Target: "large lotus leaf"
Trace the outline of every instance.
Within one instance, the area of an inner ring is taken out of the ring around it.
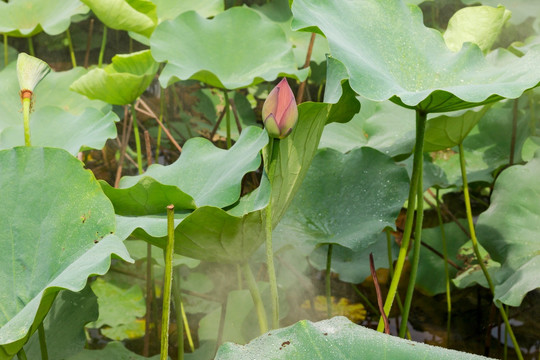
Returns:
[[[18,0],[16,1],[0,2],[0,33],[6,33],[10,36],[21,37],[25,37],[32,36],[42,31],[50,35],[57,35],[65,31],[69,27],[72,17],[79,14],[85,14],[90,10],[78,0]]]
[[[80,292],[76,293],[68,291],[62,291],[56,299],[52,308],[43,322],[44,326],[49,359],[64,359],[75,354],[80,352],[84,347],[86,342],[86,337],[84,326],[88,323],[98,318],[98,309],[97,298],[91,290],[89,286]],[[26,356],[30,359],[40,359],[41,355],[38,334],[34,333],[25,347]]]
[[[308,102],[298,106],[299,116],[298,122],[292,133],[287,137],[279,141],[279,150],[276,167],[272,184],[272,222],[274,227],[278,224],[301,185],[307,173],[311,163],[317,151],[320,138],[326,122],[329,111],[329,105],[322,103],[312,103]],[[266,165],[268,157],[267,151],[263,151]]]
[[[540,174],[540,153],[536,153],[534,158],[528,164],[514,166],[503,171],[497,179],[492,195],[490,207],[480,215],[477,225],[479,240],[495,261],[501,263],[501,269],[497,275],[497,282],[502,283],[512,277],[515,287],[509,282],[505,284],[504,291],[496,289],[500,301],[507,301],[512,305],[518,306],[525,295],[528,291],[539,286],[538,277],[532,274],[539,273],[540,241],[537,235],[540,230],[540,204],[538,200],[540,189],[538,181]],[[515,284],[519,280],[528,284],[526,286]],[[524,279],[530,279],[529,283]]]
[[[494,7],[502,5],[512,12],[512,15],[509,21],[515,24],[520,24],[530,17],[534,17],[540,14],[540,3],[535,1],[525,0],[481,0],[483,1],[475,0],[461,0],[464,4],[468,5],[472,5],[480,3]]]
[[[361,251],[377,241],[382,230],[388,226],[392,227],[407,197],[409,185],[409,179],[406,170],[396,165],[392,159],[374,149],[364,147],[344,154],[331,149],[320,149],[315,157],[302,186],[296,195],[287,214],[282,221],[282,232],[290,237],[299,237],[312,244],[338,244],[354,251]]]
[[[490,50],[492,46],[497,39],[505,24],[511,16],[511,12],[507,10],[501,5],[496,8],[488,6],[476,6],[474,7],[468,7],[458,10],[450,19],[446,30],[443,37],[447,46],[453,51],[459,51],[465,42],[471,42],[476,44],[486,53]]]
[[[149,50],[144,50],[139,52],[123,55],[115,55],[112,59],[112,64],[107,65],[104,69],[98,68],[93,69],[85,75],[76,80],[69,88],[92,99],[98,99],[111,104],[119,105],[123,105],[132,103],[143,93],[153,80],[159,65],[153,59]]]
[[[370,253],[373,253],[374,263],[376,269],[389,267],[386,237],[385,233],[380,233],[376,242],[362,250],[354,251],[348,248],[335,244],[333,246],[331,264],[331,271],[338,274],[341,281],[357,284],[365,281],[367,277],[371,277],[369,258]],[[326,269],[326,265],[328,250],[328,245],[316,247],[309,256],[309,261],[310,265],[321,271]],[[399,248],[394,240],[392,242],[392,256],[394,260],[398,257]]]
[[[76,115],[80,115],[89,108],[94,108],[106,114],[111,110],[111,105],[99,100],[90,100],[84,96],[73,91],[69,90],[71,83],[88,72],[83,68],[79,67],[63,72],[50,72],[39,84],[34,91],[32,111],[31,117],[37,116],[43,107],[55,106],[69,113]],[[16,63],[14,62],[0,72],[0,82],[2,86],[0,90],[0,112],[2,115],[0,118],[0,133],[6,128],[11,126],[18,125],[22,122],[21,102],[19,93],[20,91],[16,69]]]
[[[485,357],[415,342],[388,335],[353,323],[345,317],[336,317],[315,323],[305,320],[288,327],[272,331],[263,335],[244,346],[228,343],[221,346],[216,356],[216,360],[245,360],[257,358],[258,354],[265,354],[265,359],[279,360],[328,359],[338,360],[343,359],[383,360],[390,359],[394,360],[417,359],[446,359],[450,360],[475,359],[487,359]]]
[[[455,147],[462,143],[469,133],[480,120],[487,110],[487,107],[483,107],[480,111],[469,110],[458,116],[454,116],[442,115],[428,121],[426,125],[424,144],[424,152],[430,152],[437,151]]]
[[[79,291],[85,287],[88,276],[107,272],[113,254],[127,260],[131,260],[122,242],[109,232],[114,231],[115,223],[113,208],[90,171],[82,169],[84,165],[64,150],[51,148],[19,147],[13,149],[0,151],[0,204],[0,251],[1,263],[13,265],[4,268],[0,276],[0,303],[2,307],[0,318],[0,358],[15,354],[19,350],[45,317],[57,293],[63,289]]]
[[[81,352],[73,356],[66,359],[67,360],[101,360],[105,359],[124,360],[145,360],[152,359],[157,360],[161,358],[159,354],[149,358],[136,354],[125,348],[121,342],[109,342],[103,349],[97,350],[91,350],[85,349]]]
[[[362,106],[359,114],[355,115],[352,120],[344,124],[333,123],[326,126],[323,133],[319,146],[321,148],[327,147],[332,148],[344,153],[358,147],[367,146],[374,148],[389,156],[393,157],[411,153],[414,145],[415,135],[415,123],[414,114],[388,101],[382,102],[373,102],[366,99],[361,99]]]
[[[192,11],[184,13],[170,21],[165,21],[158,25],[150,40],[152,53],[157,61],[168,61],[160,76],[160,82],[164,86],[178,80],[195,79],[216,87],[230,89],[242,88],[265,81],[271,81],[282,75],[287,74],[302,80],[306,78],[308,69],[302,70],[297,69],[292,48],[280,26],[260,14],[256,11],[246,7],[233,7],[209,20]]]
[[[415,286],[424,293],[430,296],[446,292],[446,283],[445,276],[444,259],[439,256],[432,251],[423,246],[420,248],[420,261]],[[454,222],[444,224],[444,228],[447,246],[448,258],[459,266],[463,266],[463,261],[459,260],[458,253],[461,246],[468,241],[468,237]],[[422,242],[430,246],[441,254],[443,254],[442,238],[440,226],[422,230]],[[448,265],[450,279],[454,278],[458,271],[455,267]],[[462,225],[466,226],[465,221],[462,221]]]
[[[478,263],[471,240],[462,245],[458,252],[458,259],[463,260],[464,264],[464,270],[457,274],[457,276],[453,279],[453,283],[459,288],[465,288],[477,284],[487,289],[489,286],[481,268]],[[496,277],[497,272],[500,268],[500,264],[492,260],[490,256],[484,248],[478,243],[479,252],[488,272],[493,280]]]
[[[200,138],[192,138],[184,145],[182,154],[176,162],[168,166],[164,166],[157,164],[151,165],[143,175],[123,177],[120,182],[120,189],[107,188],[107,193],[121,193],[128,197],[134,194],[138,194],[138,199],[124,199],[135,206],[136,202],[150,206],[154,209],[161,207],[156,202],[164,197],[172,199],[176,196],[183,198],[185,208],[192,209],[194,204],[190,201],[189,196],[193,198],[197,206],[209,206],[224,207],[234,203],[240,198],[241,180],[245,174],[258,168],[260,164],[260,151],[268,143],[268,135],[264,130],[257,127],[249,127],[244,129],[238,141],[228,150],[219,149],[206,139]],[[162,186],[145,186],[153,182],[144,181],[147,176],[165,185],[175,186],[186,194]],[[130,211],[127,206],[122,208],[122,213],[126,214]],[[155,188],[158,193],[155,199],[151,190]],[[165,202],[160,205],[163,210],[169,203]],[[131,214],[140,214],[137,207]],[[130,188],[130,192],[123,191]]]
[[[105,114],[93,108],[87,108],[81,115],[74,115],[59,108],[50,106],[41,108],[32,115],[30,121],[31,137],[32,145],[62,148],[75,155],[83,148],[90,148],[99,149],[103,148],[107,139],[116,137],[117,133],[115,123],[119,118],[112,110]],[[5,149],[21,145],[24,145],[24,132],[22,119],[22,115],[16,125],[6,128],[0,133],[0,149]]]
[[[169,20],[173,19],[182,13],[193,10],[195,11],[204,17],[209,17],[214,16],[224,11],[224,1],[220,0],[184,0],[180,1],[172,0],[152,0],[152,2],[156,4],[159,21]]]
[[[480,121],[470,132],[463,142],[469,182],[482,181],[491,183],[493,179],[492,173],[498,168],[509,163],[511,143],[513,109],[515,100],[493,104]],[[448,179],[448,184],[460,186],[462,182],[461,173],[457,148],[449,151],[438,153],[434,162],[444,170]],[[529,132],[529,124],[530,114],[525,101],[520,101],[517,114],[517,125],[514,158],[515,163],[521,161],[521,150]],[[461,129],[453,129],[452,132],[458,133]]]
[[[111,28],[119,30],[132,31],[143,35],[149,37],[152,33],[157,23],[156,5],[152,1],[146,0],[80,0],[88,6],[105,25]]]
[[[403,106],[416,108],[425,112],[443,112],[476,106],[480,104],[498,100],[502,97],[517,98],[527,89],[537,86],[540,81],[540,69],[537,65],[540,60],[540,46],[532,47],[525,56],[519,58],[506,51],[493,52],[486,58],[478,46],[468,43],[457,53],[452,52],[446,45],[440,33],[424,26],[422,12],[418,7],[397,1],[359,0],[351,1],[295,0],[292,7],[294,17],[293,28],[311,31],[316,29],[326,35],[332,56],[341,62],[347,70],[351,86],[357,93],[372,100],[381,101],[389,98]],[[362,21],[358,21],[358,14],[362,15]]]

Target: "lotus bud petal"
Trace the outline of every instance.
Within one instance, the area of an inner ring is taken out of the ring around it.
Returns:
[[[41,60],[25,53],[19,53],[17,61],[17,73],[21,91],[21,95],[30,92],[30,96],[39,82],[49,73],[51,69],[48,64]]]
[[[273,90],[269,94],[263,106],[262,115],[264,124],[269,136],[282,139],[289,135],[293,129],[298,119],[298,111],[294,95],[285,78],[283,78]]]

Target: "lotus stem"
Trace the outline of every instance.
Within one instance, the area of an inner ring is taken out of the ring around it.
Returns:
[[[397,289],[401,276],[407,254],[412,232],[414,214],[416,205],[416,198],[419,180],[422,176],[423,148],[425,129],[425,124],[427,115],[417,109],[416,124],[416,138],[413,162],[413,168],[409,190],[408,205],[404,230],[401,245],[389,290],[384,306],[384,313],[388,316],[397,293]],[[381,315],[377,330],[382,333],[384,329],[384,321]],[[419,202],[423,204],[421,196]]]
[[[183,301],[181,299],[180,304],[180,308],[182,316],[185,331],[189,346],[190,346],[191,352],[195,351],[194,343],[192,337],[190,329],[185,310],[183,305]]]
[[[48,360],[48,354],[46,342],[45,333],[43,322],[41,322],[38,328],[38,334],[40,347],[41,355],[41,359],[44,360]]]
[[[177,334],[178,350],[178,360],[184,360],[184,320],[182,316],[182,303],[180,289],[181,284],[180,281],[180,272],[178,266],[176,269],[176,273],[174,277],[174,285],[172,291],[174,299],[175,310],[176,318]]]
[[[231,135],[231,129],[230,108],[230,104],[227,90],[224,90],[225,107],[226,115],[226,139],[227,149],[228,149],[232,146]]]
[[[107,26],[104,24],[102,39],[100,51],[98,61],[98,68],[101,68],[102,66],[103,58],[107,41]]]
[[[66,29],[66,37],[68,42],[68,46],[72,63],[73,68],[77,67],[77,65],[74,50],[70,32],[68,27],[68,29]]]
[[[448,258],[447,241],[445,232],[444,228],[444,224],[439,203],[439,190],[437,187],[436,194],[436,201],[435,203],[437,215],[441,232],[441,237],[442,241],[444,262],[445,278],[446,289],[447,309],[447,346],[449,346],[450,337],[451,321],[451,312],[452,308],[451,297],[451,285],[450,280]]]
[[[8,35],[4,33],[3,36],[4,54],[4,65],[7,66],[9,61],[8,50]]]
[[[467,180],[466,165],[463,145],[459,144],[459,154],[462,177],[464,197],[469,228],[474,251],[479,264],[486,279],[492,295],[494,295],[494,286],[493,282],[480,253],[474,226],[472,211],[468,186]],[[518,359],[523,360],[523,356],[520,348],[512,329],[502,303],[498,308],[505,323],[505,327],[507,330],[513,343]]]
[[[149,356],[150,336],[150,326],[152,318],[151,313],[152,305],[152,301],[154,293],[153,289],[152,262],[152,247],[150,243],[147,243],[146,266],[146,274],[145,278],[146,286],[146,297],[145,302],[146,306],[145,323],[145,333],[143,343],[143,355],[147,357]]]
[[[276,276],[274,264],[274,259],[272,239],[272,197],[270,199],[266,209],[266,225],[265,229],[266,233],[265,240],[267,263],[267,268],[272,300],[272,328],[276,329],[279,328],[279,296]],[[267,159],[269,160],[268,169],[268,177],[271,185],[272,185],[277,159],[279,152],[279,139],[270,138],[268,145],[268,155]]]
[[[259,289],[252,271],[248,263],[242,264],[242,269],[249,289],[254,303],[258,318],[260,330],[261,334],[268,332],[268,324],[266,314],[260,293]]]
[[[26,91],[21,94],[22,98],[23,110],[23,122],[24,130],[25,146],[31,146],[30,131],[30,120],[31,102],[32,92],[30,91]]]
[[[139,174],[143,174],[142,157],[141,146],[140,137],[137,120],[136,116],[135,101],[132,105],[132,114],[133,128],[134,136],[136,144],[137,162],[138,170]]]
[[[166,89],[162,88],[160,90],[160,112],[159,119],[162,124],[163,122],[164,115],[165,109],[165,98],[166,100],[165,93]],[[159,163],[159,154],[161,142],[162,132],[162,127],[158,125],[158,131],[156,143],[155,158],[155,163]]]
[[[173,259],[174,243],[175,238],[174,235],[174,205],[167,205],[167,228],[168,238],[165,255],[165,268],[164,281],[163,298],[162,317],[161,340],[161,347],[160,360],[168,360],[169,329],[170,311],[171,293],[173,270],[172,263]]]
[[[31,56],[35,56],[35,52],[33,42],[32,37],[28,37],[27,39],[28,43],[29,53]]]
[[[421,243],[421,236],[423,221],[423,150],[423,137],[421,145],[417,141],[415,146],[419,146],[421,149],[420,158],[417,165],[418,174],[417,187],[416,219],[415,230],[415,236],[413,252],[413,260],[411,266],[409,281],[402,314],[402,318],[399,331],[399,336],[404,339],[407,328],[408,318],[412,301],[419,262]],[[427,118],[427,114],[418,110],[416,111],[417,123],[417,127],[420,126],[425,130],[425,125]]]
[[[27,360],[27,358],[26,354],[24,350],[24,348],[21,348],[17,354],[18,359],[21,360]]]
[[[332,256],[333,244],[329,244],[328,246],[327,257],[326,267],[325,286],[326,293],[327,313],[327,317],[330,319],[332,316],[333,311],[332,310],[331,283],[331,262]]]

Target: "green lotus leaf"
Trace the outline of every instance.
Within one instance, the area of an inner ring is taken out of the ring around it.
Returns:
[[[157,23],[156,5],[151,0],[80,0],[88,6],[105,25],[111,28],[119,30],[132,31],[143,35],[149,37],[152,33]]]
[[[30,0],[16,0],[18,1],[0,2],[0,33],[6,33],[10,36],[19,37],[29,37],[43,31],[50,35],[57,35],[65,31],[69,27],[72,17],[81,14],[85,14],[89,11],[88,7],[83,4],[78,0],[42,0],[38,1]]]
[[[477,223],[478,239],[489,253],[493,259],[501,264],[501,268],[498,272],[495,279],[498,284],[506,283],[500,290],[497,284],[496,289],[498,297],[495,301],[508,301],[510,305],[518,306],[526,293],[539,285],[538,280],[531,275],[539,272],[540,241],[536,235],[540,229],[540,206],[537,196],[540,192],[538,181],[540,174],[540,153],[537,152],[532,160],[525,165],[517,165],[504,170],[498,177],[493,190],[490,207],[480,215]],[[530,283],[523,285],[515,282],[519,279],[531,279]]]
[[[354,251],[360,251],[375,243],[383,229],[388,226],[392,227],[407,197],[409,184],[409,179],[406,170],[396,165],[392,159],[374,149],[363,147],[344,155],[332,149],[320,149],[312,163],[307,176],[280,225],[282,234],[287,237],[302,238],[311,244],[338,244]]]
[[[536,16],[540,14],[540,3],[534,1],[524,0],[484,0],[480,1],[476,0],[461,0],[461,2],[467,5],[472,5],[480,3],[490,6],[495,7],[502,5],[513,13],[509,21],[515,24],[520,24],[524,22],[527,18]]]
[[[279,76],[288,75],[303,80],[307,77],[308,69],[298,70],[296,64],[292,48],[280,26],[252,9],[245,7],[233,7],[209,20],[192,11],[181,14],[173,20],[165,21],[158,25],[150,40],[152,54],[157,61],[168,61],[160,76],[160,82],[164,87],[178,80],[194,79],[215,87],[230,89],[242,88],[265,81],[272,81]]]
[[[132,352],[124,347],[124,345],[120,342],[113,341],[106,344],[105,348],[98,350],[91,350],[85,349],[78,354],[68,358],[65,360],[101,360],[105,359],[126,360],[149,360],[147,359],[159,360],[160,356],[159,354],[149,358],[142,356]]]
[[[422,12],[418,7],[399,1],[362,0],[330,2],[322,0],[295,0],[292,9],[294,15],[293,28],[322,32],[328,38],[331,55],[346,67],[351,87],[360,95],[372,100],[379,101],[389,99],[403,106],[417,109],[424,112],[444,112],[472,107],[506,98],[517,98],[526,90],[537,86],[540,81],[540,69],[537,65],[540,60],[540,46],[532,47],[525,56],[519,58],[504,50],[494,52],[485,57],[478,46],[468,43],[457,53],[452,52],[446,45],[440,33],[424,26]],[[362,21],[358,21],[357,15],[362,13]]]
[[[458,252],[458,258],[464,261],[466,265],[464,271],[460,272],[453,280],[453,283],[459,288],[464,288],[478,284],[479,285],[485,288],[489,288],[486,278],[479,264],[473,248],[472,241],[470,240],[462,245]],[[480,255],[492,279],[496,277],[497,272],[500,268],[500,264],[492,260],[487,251],[479,243],[478,245]]]
[[[111,104],[120,105],[124,105],[132,103],[143,93],[153,80],[159,65],[153,59],[149,50],[144,50],[139,52],[123,55],[115,55],[112,59],[112,64],[110,64],[103,69],[99,68],[94,68],[85,75],[76,80],[69,88],[92,99],[98,99]]]
[[[98,317],[98,306],[97,299],[88,285],[82,291],[75,293],[68,291],[61,291],[44,321],[44,326],[48,355],[50,359],[64,359],[79,352],[84,348],[86,341],[86,337],[84,326],[91,321],[95,321]],[[41,354],[38,334],[34,333],[25,347],[26,356],[30,359],[41,359]]]
[[[352,120],[344,124],[333,123],[326,126],[323,133],[319,147],[322,148],[329,147],[344,153],[350,151],[355,148],[366,146],[374,148],[387,155],[393,157],[411,154],[413,149],[415,137],[415,121],[413,112],[407,111],[389,101],[381,102],[373,102],[366,99],[361,99],[362,106],[360,112],[354,116]]]
[[[452,115],[454,116],[442,115],[429,120],[426,125],[424,144],[424,151],[429,152],[443,150],[457,146],[462,143],[469,133],[485,114],[489,107],[484,107],[478,111],[470,110],[458,116]]]
[[[469,359],[487,359],[485,357],[415,342],[388,335],[353,323],[345,317],[336,317],[315,323],[305,320],[285,328],[274,330],[257,338],[244,346],[231,343],[226,343],[220,347],[216,356],[215,360],[244,360],[253,359],[256,354],[265,354],[265,358],[274,360],[327,359],[343,360],[358,358],[360,353],[363,360],[374,360],[389,359],[402,360],[415,358],[424,359],[456,360]]]
[[[469,183],[480,181],[491,183],[493,179],[493,172],[500,167],[509,163],[512,128],[513,109],[516,100],[493,104],[478,123],[470,132],[463,142],[467,167],[467,173]],[[434,163],[446,173],[449,185],[462,186],[461,173],[457,148],[451,150],[437,153]],[[521,161],[521,150],[529,133],[529,126],[530,112],[525,101],[520,101],[518,105],[515,149],[514,158],[515,163]],[[448,133],[458,140],[461,129],[452,127],[450,119],[447,124]]]
[[[446,44],[451,50],[456,52],[460,50],[464,42],[470,42],[478,45],[485,54],[489,51],[501,32],[505,24],[511,16],[511,12],[507,10],[501,5],[496,8],[488,6],[476,6],[474,7],[468,7],[458,10],[450,19],[446,30],[443,36]]]
[[[0,194],[0,256],[3,263],[10,263],[14,266],[5,267],[0,278],[2,312],[0,314],[0,358],[12,356],[17,353],[45,317],[59,291],[63,289],[78,291],[83,289],[90,275],[103,274],[109,269],[112,254],[131,261],[123,243],[115,235],[108,235],[116,228],[113,208],[90,171],[83,169],[83,164],[62,149],[30,147],[18,147],[13,149],[0,151],[0,186],[3,190]]]
[[[152,2],[156,4],[157,14],[159,21],[170,20],[175,18],[182,13],[189,11],[195,11],[204,17],[212,17],[224,11],[224,2],[221,0],[184,0],[180,1],[172,0],[152,0]]]
[[[184,146],[182,154],[176,162],[168,166],[156,164],[149,167],[144,175],[123,177],[120,182],[120,189],[108,189],[107,193],[120,192],[124,189],[131,188],[142,182],[144,178],[149,177],[165,185],[175,186],[183,192],[184,203],[183,208],[192,209],[193,205],[186,196],[191,196],[197,206],[209,206],[224,207],[234,203],[240,198],[241,180],[245,174],[258,168],[260,164],[260,151],[268,143],[268,137],[265,131],[257,127],[249,127],[244,129],[241,136],[232,148],[228,150],[219,149],[206,139],[200,138],[189,139]],[[159,207],[150,192],[147,196],[142,192],[142,188],[151,189],[145,185],[152,183],[147,181],[138,185],[140,194],[142,200],[132,200],[146,202],[148,198],[154,208]],[[163,202],[162,210],[167,208],[168,202]],[[165,191],[160,188],[156,186],[156,191]],[[157,194],[160,199],[164,196]],[[130,210],[126,206],[126,211]]]
[[[32,136],[32,144],[35,146],[42,146],[62,148],[74,155],[86,148],[102,149],[107,139],[114,138],[117,136],[115,122],[119,120],[117,115],[111,111],[105,114],[93,108],[87,108],[81,115],[73,115],[59,108],[50,106],[41,108],[33,114],[30,119],[30,125]],[[4,129],[0,134],[0,149],[5,149],[21,145],[24,145],[24,131],[21,119],[17,124]]]

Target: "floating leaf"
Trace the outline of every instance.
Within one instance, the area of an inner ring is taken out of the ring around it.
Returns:
[[[427,112],[443,112],[471,107],[505,98],[517,98],[527,89],[535,87],[540,81],[540,69],[537,65],[540,60],[540,46],[532,47],[526,55],[520,58],[502,50],[485,57],[476,45],[466,44],[458,54],[449,50],[438,32],[424,26],[422,12],[418,7],[399,1],[358,0],[343,2],[330,2],[319,0],[295,0],[292,9],[294,15],[293,28],[311,31],[315,29],[324,33],[329,42],[331,56],[340,61],[347,70],[351,87],[359,94],[371,100],[380,101],[391,98],[395,103]],[[357,14],[362,14],[362,21],[358,21]]]
[[[148,0],[80,0],[88,6],[105,25],[111,28],[119,30],[132,31],[143,35],[149,37],[152,33],[157,23],[156,5],[152,2]]]
[[[85,287],[88,276],[107,272],[113,253],[128,261],[130,258],[122,242],[109,232],[114,231],[114,214],[112,206],[102,191],[91,172],[83,169],[83,164],[64,150],[48,148],[18,147],[13,149],[0,151],[0,204],[0,262],[15,264],[4,269],[0,282],[0,302],[3,308],[0,318],[0,352],[7,356],[16,354],[45,317],[57,293],[63,289],[79,291]]]
[[[242,88],[265,81],[271,81],[282,75],[287,74],[302,80],[306,78],[308,69],[302,70],[297,69],[291,45],[287,40],[280,26],[247,7],[233,7],[209,20],[192,11],[181,14],[173,20],[160,23],[150,39],[152,53],[157,61],[168,61],[160,76],[161,85],[166,86],[178,80],[194,79],[215,87],[230,89]]]
[[[85,14],[90,10],[78,0],[41,0],[36,2],[35,0],[16,0],[18,1],[0,2],[0,33],[5,33],[10,36],[21,37],[27,37],[32,36],[42,31],[50,35],[57,35],[65,31],[69,27],[72,17],[81,14]]]
[[[98,99],[111,104],[122,105],[133,103],[146,89],[152,81],[158,69],[158,64],[153,59],[149,50],[142,51],[125,55],[115,55],[112,59],[112,64],[110,64],[103,69],[99,68],[94,69],[78,79],[71,85],[70,89],[86,96],[91,99]]]
[[[509,305],[518,306],[527,292],[539,286],[538,274],[540,261],[540,241],[537,235],[540,230],[540,204],[537,200],[540,193],[538,182],[540,175],[540,153],[536,153],[534,158],[525,165],[517,165],[504,170],[497,179],[491,198],[490,208],[480,215],[477,225],[479,240],[495,261],[501,263],[501,267],[496,276],[496,296],[495,301],[503,301]]]
[[[488,359],[484,357],[414,342],[381,333],[355,324],[343,317],[336,317],[315,323],[305,320],[288,327],[271,331],[261,336],[244,346],[230,343],[226,343],[220,347],[215,360],[246,360],[255,358],[260,354],[265,354],[265,358],[278,360],[323,359],[351,359],[358,358],[359,353],[366,360],[394,359],[401,360],[414,358],[460,360]]]

